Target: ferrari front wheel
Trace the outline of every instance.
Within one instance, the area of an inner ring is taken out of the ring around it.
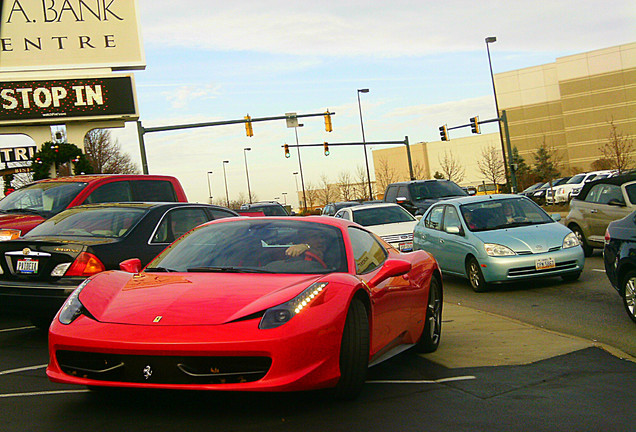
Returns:
[[[425,326],[415,348],[417,352],[424,353],[430,353],[436,351],[439,345],[441,337],[443,295],[441,283],[437,279],[433,277],[430,283],[428,301],[425,319]]]
[[[349,308],[346,319],[340,349],[340,379],[334,390],[334,396],[339,399],[354,399],[360,392],[365,381],[368,367],[369,353],[369,323],[366,309],[361,300],[354,298]]]

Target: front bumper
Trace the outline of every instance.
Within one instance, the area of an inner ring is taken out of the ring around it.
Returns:
[[[492,257],[480,258],[479,261],[484,278],[487,283],[504,283],[533,278],[559,276],[578,273],[582,272],[585,260],[583,251],[581,247],[577,246],[569,249],[560,249],[556,251],[538,254],[518,255],[506,257]],[[555,267],[543,269],[537,269],[536,265],[538,260],[546,259],[550,258],[554,259]]]
[[[79,385],[139,388],[245,391],[291,391],[308,390],[335,386],[340,376],[339,365],[339,353],[345,314],[336,321],[328,320],[310,320],[294,318],[281,327],[267,330],[257,329],[260,318],[213,326],[176,326],[107,324],[82,316],[70,325],[63,325],[56,319],[50,329],[49,338],[50,359],[47,374],[52,381]]]

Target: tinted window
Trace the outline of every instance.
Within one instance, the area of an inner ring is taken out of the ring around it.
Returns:
[[[75,237],[79,236],[88,237],[123,237],[143,217],[147,210],[139,208],[80,208],[72,207],[37,226],[26,234],[25,237],[46,236],[50,235]]]
[[[401,207],[395,206],[386,207],[378,206],[379,207],[354,210],[353,213],[353,221],[364,226],[371,226],[385,224],[405,222],[410,222],[416,220],[412,215]]]
[[[427,199],[434,199],[455,196],[465,196],[468,194],[457,185],[450,181],[429,181],[425,182],[414,183],[409,186],[413,202]]]
[[[214,219],[218,219],[230,217],[234,217],[237,215],[229,211],[221,209],[208,209],[208,211],[212,214],[213,218]]]
[[[261,211],[264,215],[269,216],[289,216],[285,210],[282,206],[270,205],[266,205],[260,206],[256,205],[254,206],[250,206],[249,209],[251,211]]]
[[[151,243],[170,243],[191,229],[208,221],[209,218],[204,208],[179,208],[169,210],[163,217],[158,226],[152,238]]]
[[[636,204],[636,183],[631,184],[626,186],[626,190],[630,203],[635,204]]]
[[[0,200],[0,210],[7,211],[21,210],[25,212],[34,212],[46,217],[56,214],[66,208],[74,198],[78,195],[80,191],[86,187],[87,183],[83,182],[43,182],[33,184],[17,190]]]
[[[132,197],[133,197],[129,182],[125,181],[118,181],[105,184],[100,186],[89,195],[83,203],[88,204],[116,202],[128,202],[133,201]]]
[[[132,186],[133,197],[133,201],[159,202],[176,202],[177,198],[174,190],[173,185],[170,181],[160,180],[136,180],[130,182]]]
[[[395,186],[389,186],[387,190],[384,202],[395,202],[398,195],[397,196],[398,191],[398,187],[397,185]]]
[[[349,234],[353,251],[357,274],[364,274],[374,270],[380,266],[386,260],[388,253],[372,235],[366,232],[350,226]]]

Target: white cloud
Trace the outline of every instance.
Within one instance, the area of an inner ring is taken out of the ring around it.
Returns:
[[[443,52],[482,50],[485,36],[498,35],[501,51],[582,51],[625,43],[633,32],[636,12],[631,1],[611,0],[600,2],[582,2],[578,0],[499,0],[477,3],[473,0],[448,0],[443,2],[416,0],[394,0],[389,4],[378,1],[324,0],[319,2],[304,0],[292,2],[285,0],[227,2],[218,0],[141,0],[144,40],[150,45],[194,47],[206,50],[263,52],[281,54],[331,56],[368,55],[383,57],[418,55]]]

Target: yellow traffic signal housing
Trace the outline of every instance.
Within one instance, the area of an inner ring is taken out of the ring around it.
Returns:
[[[439,127],[441,141],[449,141],[447,129],[447,125],[443,125]]]
[[[332,126],[331,113],[327,110],[324,116],[325,124],[325,128],[326,132],[332,132],[333,130]]]
[[[286,158],[289,158],[290,156],[289,146],[288,144],[284,144],[284,153]]]
[[[327,142],[324,142],[323,146],[324,148],[324,152],[325,156],[328,156],[330,154],[329,147]]]
[[[245,123],[246,133],[248,137],[252,137],[253,135],[253,130],[251,122],[251,117],[248,115],[246,115],[245,118],[246,122]]]
[[[476,116],[472,118],[470,118],[471,128],[471,132],[479,134],[480,133],[479,118],[480,117]]]

